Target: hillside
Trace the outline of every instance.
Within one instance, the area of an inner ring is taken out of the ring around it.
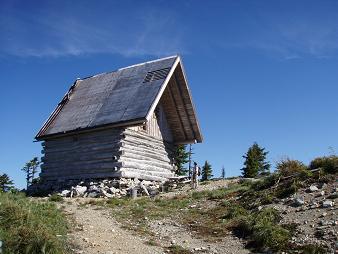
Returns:
[[[203,183],[197,191],[192,191],[187,185],[168,193],[162,194],[154,198],[142,197],[135,200],[127,199],[112,199],[66,198],[60,205],[75,222],[75,228],[70,235],[72,240],[79,247],[75,249],[75,253],[161,253],[165,252],[170,253],[238,253],[265,252],[276,253],[280,252],[289,253],[333,253],[337,239],[337,207],[335,203],[337,196],[337,184],[335,175],[327,175],[323,177],[314,176],[303,179],[296,177],[280,180],[273,175],[261,180],[220,180]]]

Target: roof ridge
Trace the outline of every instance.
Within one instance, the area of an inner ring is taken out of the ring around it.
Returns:
[[[179,56],[180,55],[174,55],[170,56],[162,58],[157,58],[159,59],[152,60],[145,62],[136,64],[121,68],[116,71],[118,71],[126,69],[131,68],[138,66],[140,66],[146,64],[155,62],[164,60],[172,58],[175,58]]]
[[[114,70],[106,72],[104,72],[92,75],[82,78],[78,78],[75,80],[81,80],[81,81],[86,79],[93,78],[98,76],[105,75],[111,73],[116,72],[130,68],[137,67],[135,66],[140,66],[146,64],[151,63],[168,59],[178,57],[180,56],[177,53],[176,55],[172,55],[167,57],[160,58],[148,61],[124,67]]]

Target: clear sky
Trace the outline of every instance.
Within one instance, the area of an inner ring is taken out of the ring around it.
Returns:
[[[269,151],[268,159],[273,164],[282,157],[287,156],[308,163],[312,158],[338,151],[338,2],[321,0],[275,1],[207,1],[203,0],[177,1],[12,1],[0,0],[0,83],[1,89],[0,112],[0,173],[8,173],[18,187],[24,187],[24,175],[20,170],[24,164],[35,156],[41,156],[41,145],[33,142],[35,134],[76,78],[113,70],[121,67],[178,53],[182,56],[204,137],[204,143],[194,146],[194,160],[202,164],[206,159],[212,164],[215,176],[220,176],[220,168],[224,165],[227,176],[238,175],[243,164],[242,156],[255,141]]]

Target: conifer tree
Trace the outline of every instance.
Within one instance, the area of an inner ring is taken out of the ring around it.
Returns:
[[[221,173],[221,178],[223,178],[224,180],[225,176],[225,170],[224,166],[222,166]]]
[[[25,172],[26,173],[26,177],[27,189],[29,186],[32,182],[34,178],[38,168],[40,164],[39,158],[35,157],[33,159],[26,163],[24,167],[21,170]]]
[[[212,174],[212,170],[211,165],[207,162],[209,161],[205,161],[205,163],[203,167],[202,168],[202,176],[201,181],[206,181],[210,179],[213,175]]]
[[[0,192],[6,192],[8,191],[12,188],[13,182],[9,177],[7,174],[3,174],[1,175],[0,176]]]
[[[243,176],[246,177],[250,178],[269,173],[270,165],[266,160],[266,155],[269,153],[265,151],[265,148],[261,148],[256,142],[248,149],[248,152],[242,157],[245,159],[244,166],[241,170],[242,170]]]
[[[186,168],[185,165],[189,160],[189,152],[186,151],[186,145],[179,145],[176,150],[174,158],[175,160],[175,164],[177,168],[176,173],[178,175],[185,175],[188,173],[189,169]]]

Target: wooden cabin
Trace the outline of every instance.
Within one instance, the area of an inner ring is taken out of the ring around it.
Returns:
[[[40,177],[43,181],[92,179],[99,178],[133,178],[162,181],[174,175],[175,167],[173,158],[176,145],[202,142],[202,136],[180,56],[172,56],[119,69],[114,71],[76,80],[62,99],[35,137],[37,141],[42,141],[43,153]]]

